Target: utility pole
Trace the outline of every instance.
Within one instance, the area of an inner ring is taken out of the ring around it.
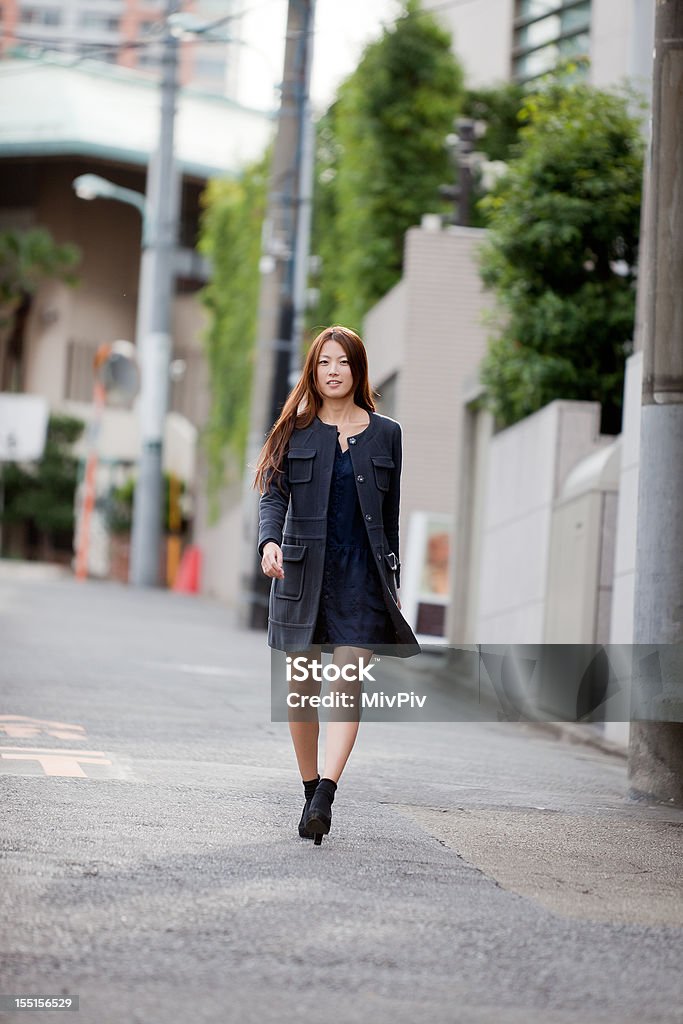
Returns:
[[[240,617],[242,624],[250,628],[266,628],[270,580],[262,574],[256,546],[258,526],[258,493],[252,487],[254,469],[260,449],[279,414],[291,387],[291,372],[297,366],[300,342],[301,316],[297,316],[297,298],[302,295],[305,267],[296,266],[298,261],[307,260],[307,241],[300,236],[310,230],[310,171],[304,163],[313,159],[313,148],[305,129],[310,118],[309,91],[315,0],[289,0],[281,101],[270,176],[269,196],[263,234],[258,324],[247,453],[243,492],[244,538]]]
[[[457,173],[457,184],[440,186],[438,191],[441,198],[454,202],[454,215],[450,223],[465,226],[470,225],[471,215],[472,193],[472,155],[474,151],[476,126],[474,120],[464,117],[457,117],[454,124],[456,132],[446,138],[452,150],[454,163]]]
[[[137,343],[141,368],[141,391],[139,405],[141,448],[138,478],[134,498],[130,582],[138,586],[155,586],[159,584],[162,528],[163,482],[162,460],[164,426],[168,402],[172,304],[175,277],[174,262],[178,229],[180,196],[174,158],[174,136],[178,67],[178,40],[171,32],[168,20],[178,8],[178,0],[165,0],[160,122],[157,153],[150,163],[147,179],[146,229],[141,262],[137,325]]]
[[[643,377],[635,593],[634,644],[670,646],[670,654],[662,648],[660,656],[674,671],[664,673],[673,683],[665,682],[661,693],[644,694],[646,716],[630,724],[629,775],[632,796],[683,806],[683,681],[674,647],[683,641],[683,399],[683,164],[680,159],[681,127],[683,120],[683,0],[657,0],[656,11],[653,87],[653,112],[650,166],[646,176],[645,265],[639,279],[639,309],[642,313],[643,351]]]

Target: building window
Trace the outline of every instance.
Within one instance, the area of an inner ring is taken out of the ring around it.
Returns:
[[[549,72],[562,60],[581,57],[588,57],[590,45],[591,0],[517,0],[513,53],[513,76],[517,81],[524,82]]]
[[[111,17],[93,12],[83,12],[80,17],[80,27],[85,29],[96,30],[102,32],[116,32],[119,28],[119,17]]]
[[[57,8],[23,7],[20,13],[20,23],[25,24],[48,26],[59,26],[61,23],[61,11]]]
[[[139,52],[137,58],[137,66],[141,68],[146,68],[155,70],[159,70],[161,66],[161,55],[155,50],[154,52],[150,53]]]

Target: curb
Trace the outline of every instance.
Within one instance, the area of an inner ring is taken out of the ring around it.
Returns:
[[[552,734],[557,739],[571,744],[588,746],[596,748],[609,755],[627,759],[628,755],[628,748],[605,738],[590,725],[574,723],[535,721],[527,721],[526,724],[532,728]]]
[[[0,580],[24,580],[37,582],[62,579],[73,578],[73,572],[70,567],[55,563],[37,562],[4,558],[0,560]]]

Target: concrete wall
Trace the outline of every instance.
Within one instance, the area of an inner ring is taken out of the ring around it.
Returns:
[[[569,475],[554,507],[551,532],[544,638],[544,643],[573,644],[609,644],[611,603],[614,569],[614,554],[621,443],[618,439],[605,444],[579,462]]]
[[[427,512],[453,518],[457,505],[457,478],[462,432],[462,412],[459,399],[466,381],[473,375],[486,349],[486,333],[481,316],[492,300],[482,289],[475,252],[485,236],[483,230],[454,227],[437,230],[417,227],[407,232],[403,281],[369,312],[364,325],[364,338],[368,351],[371,380],[379,382],[398,370],[394,415],[402,425],[404,458],[402,481],[401,518],[402,602],[410,607],[419,585],[419,570],[410,567],[418,564],[409,548],[411,523],[416,513]]]
[[[633,642],[634,617],[634,597],[638,495],[642,373],[642,352],[636,352],[627,359],[623,411],[622,450],[617,516],[615,560],[610,636],[610,644],[629,644]]]
[[[405,353],[405,328],[407,287],[403,278],[369,311],[364,322],[364,341],[370,357],[370,385],[381,387],[382,383],[401,370]]]
[[[628,645],[633,644],[634,630],[634,601],[639,474],[642,375],[642,351],[637,351],[629,357],[626,364],[621,445],[622,449],[616,519],[615,555],[609,643]],[[605,736],[612,741],[628,747],[630,728],[628,722],[606,722],[604,730]]]
[[[486,333],[482,320],[483,311],[491,305],[491,296],[483,291],[474,252],[486,236],[482,230],[453,227],[438,232],[413,228],[407,234],[404,278],[406,286],[405,336],[403,369],[398,384],[398,417],[404,429],[404,456],[406,467],[402,488],[402,514],[406,522],[413,508],[453,514],[456,506],[455,471],[458,463],[461,439],[461,414],[458,401],[464,383],[476,369],[486,349]]]
[[[599,435],[600,406],[590,402],[555,401],[524,420],[494,435],[489,446],[480,571],[480,598],[477,619],[477,643],[544,643],[551,532],[554,504],[570,471],[585,456],[613,440]]]
[[[479,642],[477,633],[481,583],[480,567],[482,558],[484,515],[491,443],[494,432],[494,418],[487,409],[478,407],[476,400],[481,392],[477,386],[471,398],[465,397],[463,420],[463,434],[458,471],[458,502],[452,538],[453,568],[451,575],[451,600],[447,625],[448,643],[456,646],[473,645]]]

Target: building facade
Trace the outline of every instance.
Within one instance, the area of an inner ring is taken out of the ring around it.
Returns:
[[[0,60],[0,108],[3,112],[0,139],[0,231],[46,228],[57,242],[77,244],[82,256],[74,288],[61,281],[45,281],[31,297],[27,315],[18,328],[0,325],[0,390],[42,395],[52,412],[72,414],[87,422],[93,415],[94,356],[101,343],[119,340],[137,341],[142,220],[137,207],[104,197],[88,202],[73,190],[76,177],[92,173],[123,189],[145,194],[148,163],[156,142],[159,116],[158,85],[135,71],[98,62],[73,63],[69,57],[53,55],[46,60]],[[196,249],[201,209],[200,197],[208,178],[237,174],[244,164],[260,156],[272,137],[272,118],[221,98],[182,89],[179,93],[176,117],[176,161],[181,191],[180,220],[175,257],[176,280],[172,309],[173,370],[164,444],[164,468],[185,482],[188,491],[201,492],[203,467],[195,440],[208,415],[211,386],[201,338],[206,323],[199,293],[209,270]],[[106,410],[101,432],[98,498],[133,473],[139,447],[139,417],[134,410]],[[92,528],[103,542],[95,546],[88,566],[94,575],[106,575],[109,561],[103,528]],[[201,533],[204,512],[202,504],[193,520]]]
[[[73,56],[81,56],[123,66],[156,76],[160,73],[161,52],[160,40],[164,0],[3,0],[1,7],[0,55],[5,56],[20,53],[59,52]],[[219,38],[214,41],[188,38],[182,41],[180,76],[183,84],[235,99],[240,55],[240,31],[241,19],[235,0],[199,0],[198,4],[184,0],[182,9],[205,23],[221,22],[215,33]],[[233,42],[222,41],[229,36]]]
[[[453,48],[465,67],[469,84],[474,87],[486,87],[510,80],[528,82],[551,70],[563,59],[587,58],[589,62],[585,72],[592,84],[602,87],[629,80],[648,96],[650,91],[655,4],[650,0],[475,0],[463,5],[444,6],[439,0],[424,0],[425,8],[434,10],[437,17],[453,33]]]

